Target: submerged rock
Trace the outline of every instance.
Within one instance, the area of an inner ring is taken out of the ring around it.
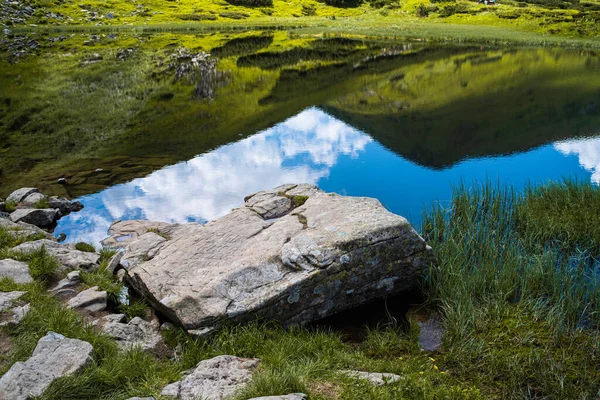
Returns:
[[[223,355],[210,359],[199,362],[194,369],[186,372],[184,378],[179,381],[168,385],[162,390],[161,395],[182,400],[195,400],[199,399],[208,400],[224,400],[232,397],[235,393],[249,383],[253,372],[259,364],[261,360],[255,359],[240,358],[228,355]]]
[[[0,399],[27,400],[37,396],[41,396],[48,387],[57,379],[77,373],[93,361],[93,347],[88,342],[68,338],[54,332],[50,332],[40,339],[31,357],[27,361],[15,363],[6,374],[0,378]]]
[[[28,265],[26,263],[10,259],[4,259],[0,261],[0,278],[8,277],[12,279],[16,283],[20,284],[33,282],[33,279],[30,274]]]
[[[191,224],[162,227],[163,236],[136,231],[137,238],[129,243],[121,263],[128,271],[128,281],[162,313],[194,334],[198,331],[208,331],[225,319],[241,322],[260,317],[276,319],[287,325],[305,323],[382,297],[413,288],[419,276],[433,259],[431,249],[404,218],[388,212],[377,199],[342,196],[324,193],[312,185],[284,185],[273,190],[258,193],[247,198],[246,205],[204,226]],[[110,228],[118,232],[120,223]]]

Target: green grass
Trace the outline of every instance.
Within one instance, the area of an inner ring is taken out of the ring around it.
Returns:
[[[96,247],[88,243],[83,242],[79,242],[75,244],[76,251],[77,250],[85,252],[95,253],[96,251]]]
[[[576,251],[578,248],[589,253],[589,255],[597,259],[600,257],[600,215],[598,211],[600,207],[600,187],[583,184],[574,181],[566,180],[539,187],[529,187],[526,192],[526,200],[518,206],[516,212],[519,228],[523,236],[537,245],[558,247],[566,251]]]

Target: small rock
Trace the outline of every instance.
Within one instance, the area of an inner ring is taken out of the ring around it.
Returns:
[[[45,235],[49,241],[54,241],[57,239],[47,232],[36,226],[23,222],[15,223],[7,219],[0,219],[0,228],[3,228],[7,233],[16,238],[29,236],[36,235]]]
[[[15,283],[22,284],[34,282],[30,274],[28,265],[26,263],[10,259],[5,259],[0,261],[0,278],[7,277],[12,279]]]
[[[114,17],[114,13],[112,12],[110,12],[106,14],[106,18],[109,19],[113,19]]]
[[[307,395],[302,393],[293,393],[293,394],[274,396],[266,396],[249,399],[250,400],[305,400],[307,399]]]
[[[118,251],[110,260],[106,269],[106,271],[110,273],[110,274],[114,274],[115,270],[117,269],[124,254],[124,251]]]
[[[402,377],[398,375],[390,373],[380,373],[360,371],[348,370],[342,370],[341,373],[347,376],[354,378],[366,380],[372,384],[378,386],[382,386],[386,384],[392,383],[402,379]]]
[[[95,286],[83,291],[73,298],[67,303],[68,308],[72,308],[83,309],[94,312],[95,311],[102,311],[106,309],[107,305],[107,291],[100,291],[98,287]]]
[[[40,339],[31,357],[26,362],[16,362],[0,379],[0,399],[25,400],[42,395],[47,388],[57,379],[75,374],[93,362],[93,346],[87,342],[68,338],[54,332],[50,332]]]
[[[43,194],[38,192],[28,195],[22,202],[24,205],[29,207],[34,206],[39,202],[44,200],[47,197]]]
[[[80,293],[76,290],[71,288],[63,288],[52,292],[54,296],[62,301],[68,301],[76,296]]]
[[[16,209],[10,216],[11,221],[16,222],[24,222],[35,226],[42,227],[48,227],[54,224],[54,222],[60,218],[60,212],[55,209]]]
[[[162,349],[166,348],[164,341],[157,328],[157,325],[147,322],[139,317],[135,317],[127,324],[119,322],[107,322],[103,327],[103,332],[117,340],[119,347],[124,350],[128,350],[139,346],[145,351],[149,351],[157,353]]]
[[[58,184],[65,185],[67,184],[67,179],[63,177],[62,177],[57,180],[57,182]]]
[[[64,289],[73,287],[80,283],[81,283],[80,271],[73,271],[68,274],[67,273],[67,278],[60,280],[55,287],[50,290],[50,292],[57,292]]]
[[[14,301],[18,300],[20,298],[28,292],[20,291],[13,291],[11,292],[0,292],[0,312],[3,312],[7,310],[12,307]]]
[[[27,254],[37,251],[44,245],[49,254],[57,258],[60,263],[66,268],[73,270],[81,268],[89,270],[97,268],[100,255],[96,253],[85,252],[74,249],[72,245],[61,244],[47,239],[37,240],[38,241],[27,242],[13,248],[11,250]]]
[[[240,390],[248,384],[252,376],[252,372],[256,369],[261,360],[256,359],[240,358],[233,356],[227,355],[223,355],[199,362],[193,370],[187,371],[182,380],[168,385],[162,390],[161,395],[167,397],[173,397],[177,399],[186,400],[202,399],[205,400],[222,400],[232,397],[236,391]]]
[[[57,237],[57,242],[61,243],[65,241],[67,239],[67,235],[65,233],[61,232]]]
[[[18,203],[22,202],[26,197],[33,193],[39,193],[39,190],[36,188],[22,188],[13,192],[8,196],[6,200],[7,202]]]

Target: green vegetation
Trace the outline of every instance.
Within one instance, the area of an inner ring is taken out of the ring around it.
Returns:
[[[83,242],[79,242],[75,244],[76,251],[77,250],[85,252],[95,253],[96,251],[96,247],[88,243]]]
[[[35,203],[34,207],[40,209],[45,209],[50,208],[50,204],[48,199],[46,198],[44,198]]]
[[[36,276],[36,283],[18,286],[6,279],[0,280],[0,290],[27,290],[32,310],[18,327],[0,329],[0,339],[10,338],[12,351],[0,356],[0,366],[4,372],[14,361],[27,358],[40,337],[50,330],[88,341],[95,346],[95,364],[75,376],[63,379],[53,385],[42,399],[110,399],[134,396],[158,396],[160,389],[201,360],[223,354],[261,358],[262,363],[250,385],[237,395],[240,400],[258,396],[305,392],[314,400],[353,399],[464,399],[595,398],[600,384],[600,332],[600,278],[590,257],[598,258],[597,236],[600,229],[593,215],[600,198],[598,189],[586,183],[566,181],[527,189],[523,194],[488,184],[457,188],[449,209],[437,205],[425,215],[423,233],[440,261],[424,275],[423,290],[426,306],[441,311],[446,331],[442,348],[432,355],[421,351],[417,342],[418,326],[398,324],[401,316],[393,315],[367,330],[362,341],[349,340],[342,332],[322,327],[285,330],[273,322],[255,322],[242,326],[228,326],[206,340],[194,340],[178,329],[164,332],[168,345],[178,350],[172,359],[162,358],[136,350],[119,353],[114,341],[99,334],[76,313],[67,309],[44,291],[49,283]],[[342,369],[398,373],[404,379],[379,387],[339,374]],[[120,288],[102,267],[98,272],[82,274],[85,284]],[[135,299],[118,308],[130,318],[147,315],[148,308],[142,300]],[[0,230],[1,251],[15,243],[8,232]],[[49,257],[41,253],[30,258],[30,264]]]

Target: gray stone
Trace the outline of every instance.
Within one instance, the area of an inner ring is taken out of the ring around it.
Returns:
[[[378,386],[382,386],[386,384],[392,383],[402,379],[404,379],[400,376],[395,374],[389,373],[380,373],[360,371],[346,370],[342,370],[341,373],[352,378],[360,379],[369,381],[372,384]]]
[[[39,193],[39,190],[36,188],[22,188],[13,192],[7,197],[6,202],[20,203],[21,202],[28,196],[33,193]]]
[[[6,311],[12,307],[13,303],[27,293],[28,292],[20,291],[14,291],[10,292],[0,292],[0,312],[2,312]]]
[[[30,304],[26,304],[22,306],[16,306],[9,310],[12,315],[8,316],[4,316],[0,317],[0,326],[15,325],[19,324],[24,317],[26,316],[30,309]]]
[[[71,288],[81,283],[80,271],[72,271],[68,273],[66,278],[59,281],[55,287],[50,290],[52,292],[57,292],[64,289]]]
[[[25,198],[23,199],[22,203],[26,206],[35,206],[38,202],[42,201],[47,198],[44,194],[37,192],[29,195]]]
[[[123,323],[119,321],[111,321],[104,324],[103,328],[103,332],[116,340],[120,348],[124,350],[128,350],[139,346],[143,351],[157,352],[161,349],[164,349],[166,345],[161,334],[159,333],[157,324],[150,323],[138,317],[134,317],[129,323]]]
[[[30,274],[28,265],[26,263],[10,259],[4,259],[0,261],[0,278],[7,277],[12,279],[16,283],[21,284],[34,282]]]
[[[222,321],[243,322],[260,317],[278,320],[287,325],[303,324],[376,299],[414,288],[420,276],[434,259],[430,248],[405,219],[389,212],[376,199],[341,196],[322,192],[312,185],[286,185],[270,191],[253,195],[246,199],[247,205],[205,225],[193,224],[163,226],[160,232],[168,232],[168,241],[153,232],[140,234],[128,244],[122,263],[128,271],[126,278],[129,283],[175,324],[183,326],[192,333],[208,331]],[[290,201],[290,207],[305,202],[276,219],[262,218],[261,213],[269,217],[282,214],[282,198]]]
[[[305,400],[309,397],[305,394],[301,393],[295,393],[286,395],[270,396],[266,396],[249,399],[250,400]]]
[[[111,235],[102,241],[103,246],[118,248],[124,248],[130,243],[151,230],[155,230],[162,231],[166,229],[171,229],[176,225],[160,222],[141,220],[128,220],[124,221],[118,220],[112,223],[107,234]]]
[[[155,400],[155,398],[153,397],[134,397],[127,399],[128,400]]]
[[[107,305],[107,291],[100,291],[98,287],[95,286],[81,292],[67,303],[68,308],[84,309],[90,311],[102,311],[106,309]]]
[[[177,382],[170,384],[163,389],[161,395],[167,397],[171,397],[182,400],[195,400],[199,399],[208,400],[224,400],[232,397],[236,391],[240,390],[251,381],[252,373],[261,361],[257,359],[246,359],[227,355],[223,355],[207,360],[201,361],[193,370],[187,371],[183,379]]]
[[[55,208],[60,210],[63,215],[66,215],[72,212],[80,211],[84,206],[78,201],[71,202],[67,199],[63,198],[59,198],[55,196],[48,198],[50,208]]]
[[[48,253],[57,258],[60,263],[67,268],[72,269],[76,269],[80,268],[85,269],[92,269],[97,267],[100,255],[96,253],[84,252],[75,249],[73,245],[62,244],[49,240],[44,239],[36,241],[27,242],[13,248],[12,250],[24,253],[29,253],[37,251],[43,246],[45,246]]]
[[[40,339],[31,357],[26,362],[17,362],[0,379],[0,399],[27,400],[37,396],[41,396],[51,383],[60,378],[72,375],[80,371],[85,367],[93,362],[93,348],[88,342],[67,338],[54,332],[50,332]]]
[[[110,274],[114,274],[114,273],[120,264],[122,258],[124,254],[124,251],[118,251],[110,260],[107,266],[106,271],[110,273]]]
[[[36,226],[22,222],[16,223],[13,222],[8,219],[0,219],[0,227],[8,232],[12,236],[16,238],[23,238],[34,235],[39,236],[45,236],[49,240],[56,241],[56,238],[52,235]]]
[[[40,227],[48,227],[55,223],[54,222],[60,218],[60,212],[56,209],[18,209],[10,214],[10,220],[14,222],[23,222],[34,225]]]
[[[59,299],[63,301],[66,301],[71,299],[77,296],[79,293],[77,290],[69,288],[62,288],[64,289],[59,289],[55,291],[52,291],[52,294]]]

